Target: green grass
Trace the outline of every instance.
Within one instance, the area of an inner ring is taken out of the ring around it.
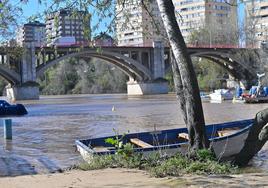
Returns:
[[[204,175],[209,174],[230,174],[239,173],[239,167],[233,166],[229,163],[225,162],[218,162],[212,153],[208,150],[200,150],[194,159],[185,157],[187,156],[178,155],[180,154],[170,157],[164,157],[159,154],[153,154],[147,157],[145,157],[139,154],[125,155],[120,154],[99,156],[94,157],[91,163],[85,163],[78,165],[78,169],[85,170],[90,170],[108,168],[133,168],[145,170],[149,172],[152,176],[156,177],[175,176],[179,176],[185,174],[200,174]]]

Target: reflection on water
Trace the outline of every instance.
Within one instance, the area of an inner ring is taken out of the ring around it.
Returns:
[[[180,127],[184,127],[182,117],[178,110],[178,106],[174,95],[159,95],[135,97],[129,97],[126,95],[73,95],[71,96],[46,96],[37,101],[20,101],[26,105],[29,114],[25,116],[12,118],[13,124],[13,140],[7,142],[4,138],[0,139],[0,175],[6,176],[52,172],[56,171],[61,168],[65,168],[82,160],[78,153],[75,150],[74,141],[78,139],[112,135],[114,134],[113,129],[117,129],[120,133],[129,132],[136,132],[154,130],[168,129]],[[203,104],[204,111],[207,123],[217,123],[221,122],[252,118],[258,111],[268,107],[268,104],[233,104],[229,102],[225,102],[220,104],[208,103]],[[254,160],[254,165],[260,166],[268,169],[267,159],[268,153],[266,145],[264,149]],[[0,128],[0,135],[3,135],[3,129]],[[112,111],[113,105],[116,110]]]
[[[3,149],[8,152],[8,151],[12,151],[13,149],[12,145],[13,147],[12,140],[8,140],[4,139],[4,142]]]

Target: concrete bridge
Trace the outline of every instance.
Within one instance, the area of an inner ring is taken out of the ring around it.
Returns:
[[[170,61],[171,57],[169,48],[164,48],[161,42],[155,42],[153,47],[105,47],[99,48],[95,47],[51,47],[35,48],[30,44],[26,44],[22,53],[14,57],[10,52],[12,48],[8,49],[0,48],[0,75],[6,79],[11,84],[7,88],[7,95],[12,100],[35,99],[39,99],[39,89],[35,79],[42,75],[49,67],[69,58],[80,58],[87,59],[90,57],[94,57],[115,65],[129,76],[128,87],[128,94],[138,95],[145,94],[168,93],[168,86],[164,79],[165,74],[170,68]],[[191,47],[187,49],[191,56],[206,58],[218,64],[223,67],[236,79],[244,83],[246,86],[250,86],[256,79],[256,73],[264,71],[261,61],[261,54],[259,50],[254,50],[227,48],[209,48]]]

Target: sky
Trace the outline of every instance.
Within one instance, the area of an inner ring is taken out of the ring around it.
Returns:
[[[244,10],[245,6],[243,3],[239,3],[240,0],[238,0],[238,5],[239,5],[237,9],[238,10],[237,14],[238,12],[238,24],[240,28],[243,27],[244,22],[245,12]],[[241,33],[240,39],[239,42],[240,47],[244,47],[245,43],[244,37],[245,35],[245,33]]]
[[[22,15],[20,20],[18,20],[22,23],[23,23],[27,22],[27,18],[33,15],[34,14],[41,13],[44,9],[45,11],[46,6],[42,4],[40,5],[38,2],[38,0],[29,0],[27,4],[25,3],[19,3],[19,4],[23,10],[23,15]],[[12,4],[18,4],[18,1],[20,0],[11,0]]]
[[[245,15],[244,8],[244,4],[242,3],[237,4],[239,5],[238,8],[238,20],[239,24],[242,24],[244,19],[244,13]]]

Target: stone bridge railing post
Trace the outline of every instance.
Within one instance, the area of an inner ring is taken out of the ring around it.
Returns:
[[[154,79],[159,78],[163,78],[165,74],[165,70],[164,53],[164,49],[163,42],[161,41],[154,41],[153,46],[153,58],[151,64],[152,66],[153,64],[153,71]]]
[[[26,43],[25,46],[25,50],[23,54],[22,61],[22,67],[21,65],[22,71],[21,69],[22,77],[22,83],[31,82],[35,82],[36,80],[36,68],[35,64],[36,60],[35,53],[35,48],[33,43]]]

